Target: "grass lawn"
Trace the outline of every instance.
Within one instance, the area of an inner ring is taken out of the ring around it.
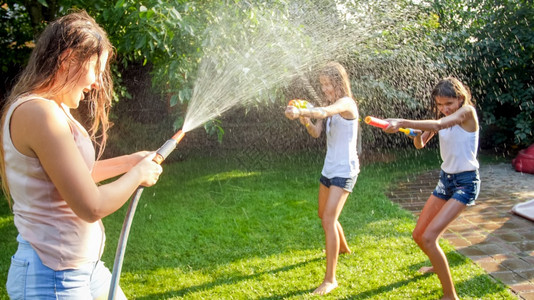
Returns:
[[[428,260],[411,239],[411,231],[415,224],[415,217],[387,199],[385,192],[390,186],[407,175],[440,167],[435,151],[410,152],[397,154],[396,162],[368,164],[362,167],[354,193],[350,196],[340,218],[353,254],[340,256],[336,277],[340,287],[325,297],[309,295],[323,280],[325,268],[324,236],[317,214],[318,177],[322,166],[323,153],[303,153],[291,156],[269,155],[228,159],[215,157],[203,158],[190,158],[184,162],[164,163],[164,173],[156,186],[145,189],[135,215],[126,251],[120,284],[128,297],[134,299],[422,299],[439,299],[443,293],[436,275],[421,275],[416,272],[421,266],[429,264]],[[442,240],[442,245],[448,256],[459,296],[463,299],[516,299],[505,286],[492,280],[485,272]],[[0,298],[6,299],[5,283],[10,259],[16,248],[16,232],[11,214],[5,201],[0,202]],[[111,269],[117,242],[128,203],[121,210],[104,220],[107,234],[107,244],[103,259]]]

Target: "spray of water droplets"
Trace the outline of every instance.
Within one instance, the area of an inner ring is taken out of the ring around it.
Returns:
[[[336,1],[319,7],[311,1],[299,0],[274,7],[256,6],[221,8],[220,18],[208,28],[201,61],[182,130],[187,132],[222,114],[234,106],[270,98],[274,89],[280,88],[295,79],[302,80],[313,97],[312,101],[320,103],[319,91],[314,91],[305,74],[329,60],[352,61],[356,66],[359,62],[362,70],[369,69],[354,87],[354,93],[369,98],[376,92],[390,92],[388,88],[395,89],[395,82],[408,74],[409,80],[416,81],[419,77],[431,78],[437,64],[424,54],[429,49],[418,49],[409,44],[409,36],[405,38],[406,45],[399,44],[398,49],[391,49],[392,42],[388,37],[401,38],[405,28],[415,27],[423,4],[407,2],[399,7],[399,1]],[[377,53],[377,49],[389,53],[389,57],[401,57],[395,63],[379,61],[374,66],[370,65],[376,57],[385,53]],[[380,75],[387,79],[388,83],[380,85]],[[415,90],[426,90],[429,86],[423,85]],[[425,71],[414,74],[417,67]],[[397,91],[398,96],[403,97],[403,91]],[[396,78],[386,78],[396,73]],[[242,13],[238,18],[236,12]]]

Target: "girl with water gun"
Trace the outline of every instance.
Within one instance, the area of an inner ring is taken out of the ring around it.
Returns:
[[[338,286],[335,274],[339,253],[352,253],[346,241],[343,229],[338,219],[346,201],[354,186],[359,172],[359,161],[357,151],[358,121],[359,117],[357,105],[352,95],[349,78],[346,71],[342,65],[336,62],[330,62],[320,71],[319,79],[324,97],[328,106],[320,107],[289,105],[285,111],[286,117],[292,120],[299,118],[300,122],[312,137],[318,138],[324,130],[327,138],[327,151],[320,179],[318,198],[318,212],[325,235],[326,271],[323,282],[315,289],[314,294],[324,295],[329,293]]]
[[[95,299],[107,297],[112,274],[101,261],[105,240],[105,233],[101,219],[119,209],[139,186],[153,186],[163,170],[160,165],[152,161],[156,154],[145,151],[104,160],[95,160],[94,142],[100,144],[100,156],[106,142],[106,132],[109,126],[108,113],[113,92],[109,63],[114,51],[105,32],[85,11],[71,13],[49,24],[40,36],[25,68],[9,95],[2,112],[0,168],[4,192],[11,204],[17,230],[18,249],[12,258],[6,285],[10,299]],[[71,114],[69,109],[76,109],[84,98],[92,104],[93,122],[90,135]],[[102,185],[97,182],[122,175],[114,181]],[[101,137],[97,142],[94,137],[98,131]],[[125,299],[124,294],[120,290],[118,298]]]
[[[414,138],[414,144],[417,149],[423,148],[436,133],[439,135],[440,151],[442,160],[440,176],[437,186],[428,199],[419,216],[413,235],[415,242],[429,258],[433,267],[423,267],[419,272],[435,272],[440,280],[444,294],[442,299],[459,299],[454,286],[447,259],[438,242],[440,236],[447,228],[461,213],[468,206],[474,205],[480,189],[479,166],[477,159],[477,154],[479,134],[479,127],[477,115],[468,87],[454,77],[448,77],[438,82],[431,93],[434,103],[435,120],[421,120],[385,119],[390,125],[383,129],[387,133],[396,133],[401,128],[414,128],[418,134]]]

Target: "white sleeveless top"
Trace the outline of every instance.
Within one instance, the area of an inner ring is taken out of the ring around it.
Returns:
[[[479,164],[477,160],[477,155],[479,135],[479,131],[478,129],[474,132],[465,131],[459,124],[452,127],[440,130],[439,131],[440,154],[443,161],[441,168],[444,172],[451,174],[455,174],[467,171],[474,171],[479,168]]]
[[[3,145],[5,154],[6,176],[13,202],[14,223],[20,235],[31,244],[44,264],[54,270],[60,270],[77,268],[81,265],[100,259],[105,239],[104,229],[101,221],[89,223],[79,218],[62,198],[43,168],[38,158],[29,157],[19,152],[12,143],[10,132],[10,122],[12,114],[16,107],[27,101],[53,101],[30,95],[19,99],[8,109],[3,129]],[[95,162],[95,149],[86,131],[70,114],[67,107],[63,107],[65,118],[70,126],[73,138],[89,169],[92,170]]]
[[[338,177],[349,178],[356,176],[359,172],[359,161],[357,151],[358,121],[358,115],[352,120],[345,119],[338,114],[337,114],[327,119],[326,125],[327,151],[322,171],[322,175],[328,178]]]

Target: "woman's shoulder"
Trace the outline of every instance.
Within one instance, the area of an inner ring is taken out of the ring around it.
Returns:
[[[347,110],[356,108],[357,109],[356,101],[352,98],[348,96],[343,96],[345,97],[340,98],[331,105],[342,106],[346,108],[347,108]]]
[[[24,111],[24,115],[28,118],[35,118],[41,116],[45,116],[51,114],[56,114],[61,112],[60,108],[54,100],[50,100],[40,97],[28,97],[17,103],[16,111]]]
[[[356,110],[357,110],[357,102],[353,97],[345,96],[340,99],[352,108]]]
[[[349,119],[349,120],[353,119],[358,118],[359,113],[358,112],[358,108],[356,102],[352,97],[346,96],[337,100],[337,103],[339,103],[343,106],[344,110],[344,111],[339,114],[345,119]]]
[[[475,107],[471,105],[465,105],[460,108],[460,109],[464,111],[464,117],[463,121],[459,124],[462,129],[469,132],[474,132],[478,131],[479,128],[478,123],[478,119]]]
[[[466,104],[468,105],[464,105],[460,108],[463,109],[465,110],[476,114],[476,108],[472,105]]]
[[[65,116],[58,104],[52,100],[39,97],[32,98],[30,97],[18,105],[13,112],[12,120],[16,122],[18,120],[32,125],[38,129],[43,129],[47,127],[63,126],[66,125]]]
[[[460,109],[464,110],[464,111],[468,118],[466,119],[471,119],[475,121],[479,121],[476,119],[478,119],[476,109],[474,106],[470,105],[465,105],[460,108]]]
[[[53,145],[54,147],[70,140],[65,138],[70,132],[70,128],[65,118],[60,109],[54,101],[39,101],[39,99],[30,99],[21,103],[15,107],[10,119],[10,135],[16,148],[22,153],[27,156],[36,157],[39,150],[45,149],[49,146]]]

